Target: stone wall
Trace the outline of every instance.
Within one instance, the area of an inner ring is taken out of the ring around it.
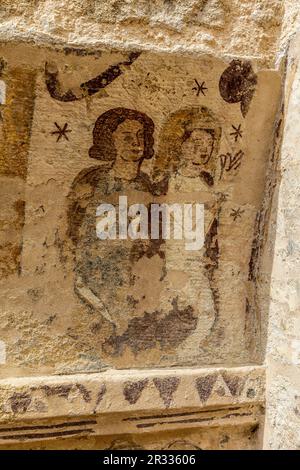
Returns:
[[[279,185],[282,158],[288,158],[295,131],[288,125],[297,104],[297,46],[290,47],[288,66],[285,62],[287,46],[298,25],[293,3],[276,0],[101,1],[30,1],[1,3],[0,162],[1,195],[0,236],[1,315],[0,344],[1,447],[8,448],[239,448],[262,448],[265,396],[268,408],[265,441],[271,447],[297,446],[297,383],[289,378],[275,342],[280,338],[285,345],[287,336],[276,312],[287,280],[280,280],[282,259],[295,253],[297,242],[287,242],[286,250],[281,247],[281,213],[286,217],[285,194],[296,197],[296,186],[289,186],[296,173]],[[158,238],[98,240],[96,210],[100,203],[120,205],[120,196],[127,196],[127,204],[204,204],[204,245],[198,250],[187,250],[184,240]],[[298,323],[287,323],[292,376],[297,365],[297,336],[291,333]],[[282,400],[286,393],[292,394],[288,404],[294,423],[290,434]],[[279,312],[283,323],[293,303],[289,298]],[[265,357],[267,357],[267,396],[265,392]],[[293,272],[290,283],[294,290],[295,276]],[[291,387],[282,384],[290,379]]]
[[[274,256],[270,294],[270,319],[268,331],[267,366],[267,381],[268,399],[265,441],[265,446],[274,449],[299,449],[300,445],[299,392],[299,304],[298,281],[299,257],[298,252],[299,234],[297,213],[299,203],[298,184],[299,150],[299,136],[298,121],[300,97],[299,90],[299,34],[296,34],[289,46],[287,64],[287,73],[285,85],[285,105],[283,137],[280,160],[278,164],[277,174],[280,182],[274,201],[274,207],[273,224],[276,228],[274,235]]]
[[[261,59],[270,64],[274,63],[283,16],[284,7],[282,0],[135,0],[131,1],[107,0],[103,1],[95,0],[74,1],[58,0],[30,0],[16,1],[4,0],[1,4],[0,16],[2,24],[1,33],[2,40],[16,40],[33,41],[46,44],[60,44],[64,46],[115,47],[119,49],[137,48],[143,50],[174,52],[188,51],[192,53],[211,53],[224,56],[230,55]]]

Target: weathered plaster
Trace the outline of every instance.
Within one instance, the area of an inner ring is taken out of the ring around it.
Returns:
[[[223,368],[182,370],[120,371],[110,371],[100,374],[88,374],[65,376],[9,379],[0,381],[1,410],[0,415],[0,448],[24,440],[31,443],[66,437],[102,436],[101,448],[108,447],[118,440],[126,440],[126,436],[131,436],[129,440],[140,440],[140,434],[161,433],[176,431],[177,439],[183,433],[196,434],[205,429],[209,436],[226,434],[226,428],[234,426],[244,446],[253,445],[255,438],[254,434],[261,423],[263,414],[265,372],[263,367],[243,367],[239,368]],[[228,448],[233,448],[236,437],[230,432],[226,441]],[[247,443],[251,434],[253,443]],[[206,445],[201,437],[200,446]]]
[[[299,8],[295,0],[201,0],[106,1],[4,0],[0,7],[0,195],[1,300],[0,353],[0,448],[48,448],[251,449],[262,447],[265,396],[267,408],[264,442],[265,448],[299,448],[299,333],[297,280],[298,276],[297,169],[299,98],[298,42]],[[131,202],[206,202],[205,246],[198,254],[187,255],[181,243],[99,243],[91,237],[96,203],[105,196],[107,202],[115,202],[118,194],[126,194]],[[120,164],[122,141],[118,119],[125,120],[126,133],[139,135],[142,177],[136,178],[136,165]],[[191,163],[199,139],[203,150],[194,169]],[[265,357],[267,380],[265,389]]]

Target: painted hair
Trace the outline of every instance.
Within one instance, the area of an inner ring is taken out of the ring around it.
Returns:
[[[160,136],[158,154],[155,159],[153,172],[154,178],[158,178],[162,176],[170,176],[176,173],[182,162],[182,145],[190,136],[195,129],[200,129],[211,135],[213,144],[208,163],[212,170],[216,164],[216,158],[218,154],[222,130],[218,121],[211,111],[205,107],[196,107],[194,108],[185,108],[172,113],[164,123]]]
[[[123,108],[115,108],[107,111],[98,117],[93,130],[93,145],[89,150],[89,156],[94,159],[101,160],[110,164],[110,168],[114,164],[117,153],[113,140],[113,134],[121,123],[122,124],[126,119],[140,122],[142,124],[144,132],[144,151],[141,160],[153,158],[152,157],[154,153],[153,147],[154,143],[153,135],[154,129],[154,124],[151,118],[150,118],[144,113],[134,110]]]

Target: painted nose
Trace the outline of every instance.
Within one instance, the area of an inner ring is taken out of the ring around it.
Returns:
[[[139,135],[137,134],[136,133],[135,138],[133,144],[136,148],[137,147],[141,148],[141,139]]]

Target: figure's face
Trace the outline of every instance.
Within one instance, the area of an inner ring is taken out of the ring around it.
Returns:
[[[126,119],[123,123],[119,125],[113,135],[114,144],[117,152],[117,155],[125,161],[130,162],[136,162],[140,160],[143,156],[144,152],[144,132],[143,125],[139,121]]]
[[[195,166],[195,168],[201,168],[209,162],[212,153],[213,147],[213,136],[209,132],[204,129],[196,128],[192,132],[182,145],[182,153],[183,159],[191,165]]]

